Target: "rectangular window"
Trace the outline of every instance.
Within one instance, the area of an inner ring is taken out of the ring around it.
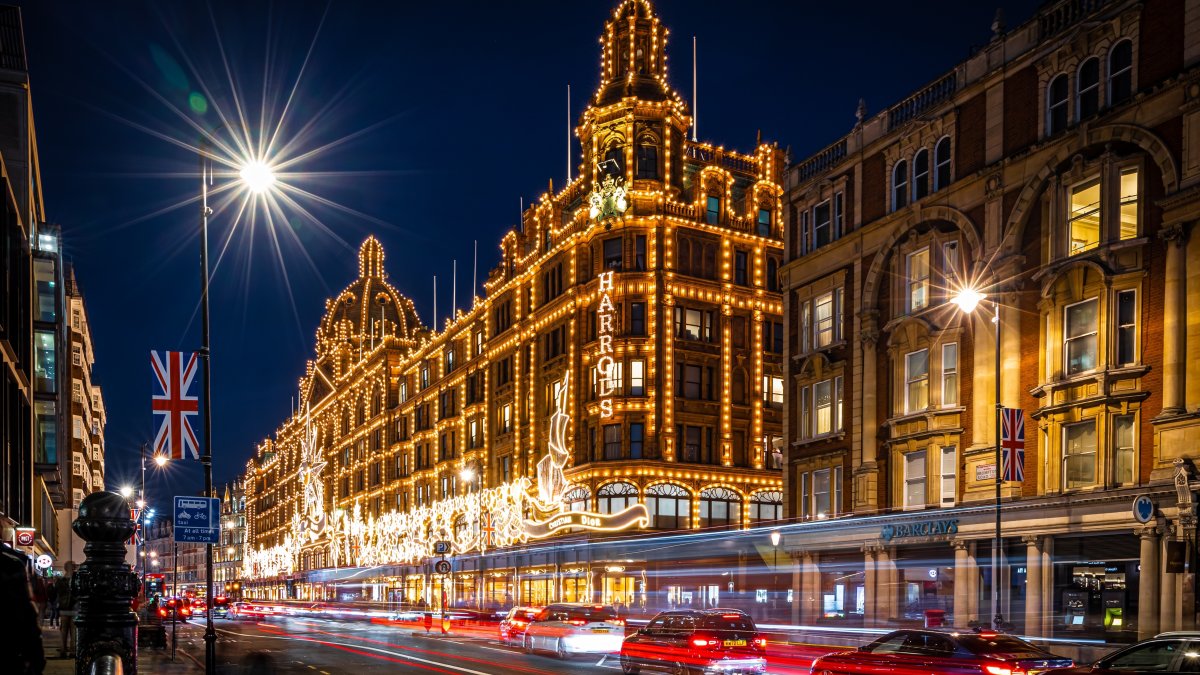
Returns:
[[[698,365],[687,364],[682,365],[683,389],[683,397],[690,400],[696,400],[700,398],[701,390],[701,367]]]
[[[801,355],[810,352],[810,340],[815,329],[812,321],[811,302],[806,301],[801,304],[801,319],[800,342],[799,348]]]
[[[1097,328],[1098,300],[1094,298],[1065,307],[1064,322],[1064,353],[1066,374],[1069,376],[1094,370],[1098,367],[1097,348]]]
[[[801,514],[802,518],[807,519],[811,518],[811,496],[809,479],[810,474],[806,472],[800,474],[801,492]]]
[[[629,334],[632,336],[642,336],[646,335],[646,302],[630,302],[630,311]]]
[[[684,461],[695,463],[699,461],[701,444],[701,427],[695,426],[687,426],[686,431],[684,447]]]
[[[960,262],[958,242],[954,241],[944,243],[942,249],[942,257],[944,286],[947,295],[951,295],[954,290],[962,286],[962,275],[960,269]]]
[[[817,297],[813,303],[814,311],[814,343],[817,349],[826,347],[833,343],[835,338],[835,311],[834,292],[829,292]]]
[[[703,312],[695,309],[681,309],[682,313],[682,322],[680,334],[683,338],[694,340],[700,340],[702,333]]]
[[[835,239],[840,237],[845,233],[844,222],[844,194],[841,192],[836,192],[834,199],[834,231],[833,236]]]
[[[841,375],[834,378],[834,393],[835,397],[834,408],[834,420],[833,427],[834,431],[839,431],[843,430],[843,414],[842,410],[843,402],[843,379]]]
[[[831,433],[833,429],[834,406],[833,395],[833,380],[824,380],[813,385],[813,396],[815,415],[814,424],[815,434],[819,436]]]
[[[757,223],[757,234],[761,237],[767,237],[771,236],[771,211],[768,209],[759,209]]]
[[[1139,230],[1139,188],[1138,169],[1135,167],[1122,170],[1120,176],[1120,217],[1119,238],[1123,240],[1137,237]]]
[[[1114,450],[1114,473],[1113,480],[1116,485],[1134,484],[1135,480],[1135,465],[1136,459],[1134,437],[1134,415],[1113,416],[1114,430],[1113,446]]]
[[[469,422],[469,432],[468,439],[470,448],[475,448],[480,447],[480,424],[479,420],[474,419]]]
[[[35,359],[34,369],[35,379],[35,392],[40,393],[55,393],[57,389],[57,367],[55,335],[53,331],[47,331],[37,330],[34,335]]]
[[[634,359],[630,361],[630,386],[629,395],[634,396],[645,396],[645,361],[642,359]]]
[[[484,335],[483,331],[476,331],[474,334],[474,356],[478,356],[482,354],[484,350]]]
[[[1069,238],[1068,254],[1073,254],[1096,247],[1099,243],[1100,233],[1101,210],[1100,205],[1101,193],[1100,180],[1096,178],[1072,188],[1070,198],[1068,230]],[[1136,210],[1136,194],[1134,198]]]
[[[954,407],[958,405],[958,343],[949,343],[942,346],[942,377],[941,398],[943,407]]]
[[[630,423],[630,459],[642,459],[644,439],[644,423]]]
[[[906,272],[908,299],[908,310],[914,312],[927,307],[929,302],[929,249],[925,248],[907,255],[907,268]]]
[[[813,208],[813,248],[815,249],[830,243],[833,239],[832,226],[831,203],[828,201],[824,201]]]
[[[398,394],[400,403],[405,403],[408,399],[408,389],[406,380],[402,380],[399,384],[399,389]]]
[[[429,369],[427,365],[422,365],[420,369],[420,389],[422,390],[426,389],[429,385]]]
[[[603,243],[604,269],[620,269],[623,265],[623,243],[622,239],[618,237],[605,240]]]
[[[646,268],[646,259],[647,237],[644,235],[635,235],[635,254],[634,269],[638,271],[644,271]]]
[[[1096,424],[1094,419],[1063,427],[1063,489],[1068,490],[1091,486],[1096,483]]]
[[[34,270],[36,290],[36,309],[35,320],[45,322],[52,323],[56,321],[57,311],[57,284],[55,270],[55,264],[52,260],[40,259],[34,259]]]
[[[623,374],[623,363],[619,362],[613,362],[608,372],[607,384],[611,392],[619,394],[623,388],[624,377]]]
[[[719,197],[710,195],[706,200],[706,222],[711,225],[715,225],[719,223],[720,219],[720,203],[721,201]]]
[[[622,425],[618,424],[612,424],[603,426],[604,442],[604,459],[609,460],[622,459],[621,439]]]
[[[1117,292],[1116,314],[1117,326],[1116,365],[1123,366],[1137,363],[1136,344],[1136,291],[1131,289]]]
[[[512,431],[512,408],[511,404],[507,403],[501,406],[499,420],[500,433],[508,433]]]
[[[774,407],[782,406],[783,402],[783,378],[777,376],[763,375],[763,401]]]
[[[928,350],[922,349],[905,355],[905,412],[910,413],[928,409],[928,385],[929,375]]]
[[[924,451],[917,451],[904,455],[904,508],[923,508],[926,503],[926,459]]]
[[[512,459],[511,455],[506,455],[501,458],[501,475],[502,483],[507,483],[511,481],[512,477]]]
[[[812,494],[813,504],[812,511],[816,518],[822,519],[830,515],[831,505],[831,469],[823,469],[812,472]]]
[[[748,254],[744,251],[735,251],[734,283],[738,285],[747,285],[748,281]]]
[[[953,506],[956,501],[956,482],[957,454],[955,446],[941,447],[940,467],[941,477],[941,497],[940,502],[942,506]]]

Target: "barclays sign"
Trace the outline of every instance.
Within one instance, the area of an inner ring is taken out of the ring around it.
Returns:
[[[881,529],[881,538],[885,541],[891,541],[895,539],[952,535],[958,532],[958,519],[948,519],[946,520],[926,520],[884,525]]]

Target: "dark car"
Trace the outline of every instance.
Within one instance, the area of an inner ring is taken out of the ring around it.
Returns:
[[[637,673],[641,670],[658,670],[676,673],[763,673],[766,667],[765,650],[768,640],[758,632],[752,619],[740,610],[710,609],[668,611],[656,615],[646,627],[625,638],[620,651],[620,661],[623,672],[628,674]]]
[[[1200,672],[1200,632],[1189,631],[1165,633],[1127,647],[1110,654],[1091,665],[1050,671],[1054,675],[1134,675],[1144,673],[1157,673],[1168,675]]]
[[[158,611],[160,617],[170,620],[181,620],[186,621],[192,614],[190,601],[186,598],[173,597],[164,599],[160,602]]]
[[[814,661],[811,672],[817,675],[842,675],[885,672],[897,675],[932,675],[974,673],[985,675],[1034,675],[1058,668],[1068,668],[1074,665],[1072,659],[1055,655],[1016,637],[992,631],[966,631],[909,629],[893,631],[856,650],[835,653],[820,657]]]
[[[542,608],[538,607],[513,607],[501,621],[499,625],[499,641],[505,644],[509,643],[522,644],[526,628],[534,619]]]
[[[216,617],[227,618],[229,614],[229,607],[230,605],[228,597],[224,596],[215,596],[213,602],[213,616]]]

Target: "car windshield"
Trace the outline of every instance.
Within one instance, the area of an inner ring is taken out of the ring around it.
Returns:
[[[1014,636],[1001,634],[964,634],[958,636],[958,640],[961,645],[970,651],[977,654],[1041,654],[1042,650]]]

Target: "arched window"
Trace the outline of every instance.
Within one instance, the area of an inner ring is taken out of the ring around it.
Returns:
[[[461,543],[465,542],[467,537],[469,522],[465,515],[460,515],[454,520],[453,530],[454,540]]]
[[[1108,105],[1112,106],[1125,101],[1132,95],[1132,41],[1127,39],[1119,41],[1111,50],[1109,56]]]
[[[1083,62],[1079,69],[1077,82],[1078,86],[1076,113],[1076,119],[1080,120],[1088,118],[1096,114],[1099,110],[1100,96],[1100,60],[1096,57],[1092,57]]]
[[[930,177],[929,154],[927,149],[923,148],[918,151],[914,157],[913,176],[913,200],[917,201],[929,194],[929,181]]]
[[[625,174],[625,156],[623,148],[619,146],[613,146],[607,150],[603,166],[604,174],[616,178],[623,178]]]
[[[638,490],[633,484],[625,482],[614,482],[601,487],[597,493],[598,509],[600,513],[609,514],[618,513],[638,502]]]
[[[690,239],[682,235],[678,237],[678,249],[676,267],[678,271],[684,274],[692,274],[692,262],[691,255],[692,245]]]
[[[568,511],[586,511],[590,510],[590,492],[587,487],[583,486],[577,485],[565,494],[563,499]]]
[[[783,516],[783,495],[781,491],[775,490],[762,490],[751,495],[749,520],[753,522],[758,521],[780,520]]]
[[[943,189],[949,185],[951,181],[951,151],[952,147],[950,138],[947,136],[939,140],[935,148],[935,161],[933,190],[936,191]]]
[[[691,497],[689,492],[681,486],[673,484],[658,484],[646,489],[646,503],[650,518],[650,527],[658,529],[686,529],[690,527]]]
[[[637,148],[636,159],[637,163],[636,170],[638,179],[657,179],[659,175],[658,145],[656,140],[653,136],[645,135],[640,138]]]
[[[908,168],[906,161],[902,160],[896,163],[893,169],[892,184],[892,211],[904,208],[907,204]]]
[[[741,525],[742,499],[736,492],[724,487],[711,487],[702,491],[700,495],[700,524],[701,528],[733,526],[737,527]]]
[[[1068,120],[1068,78],[1066,74],[1060,74],[1051,81],[1047,89],[1047,135],[1054,135],[1066,128]]]

